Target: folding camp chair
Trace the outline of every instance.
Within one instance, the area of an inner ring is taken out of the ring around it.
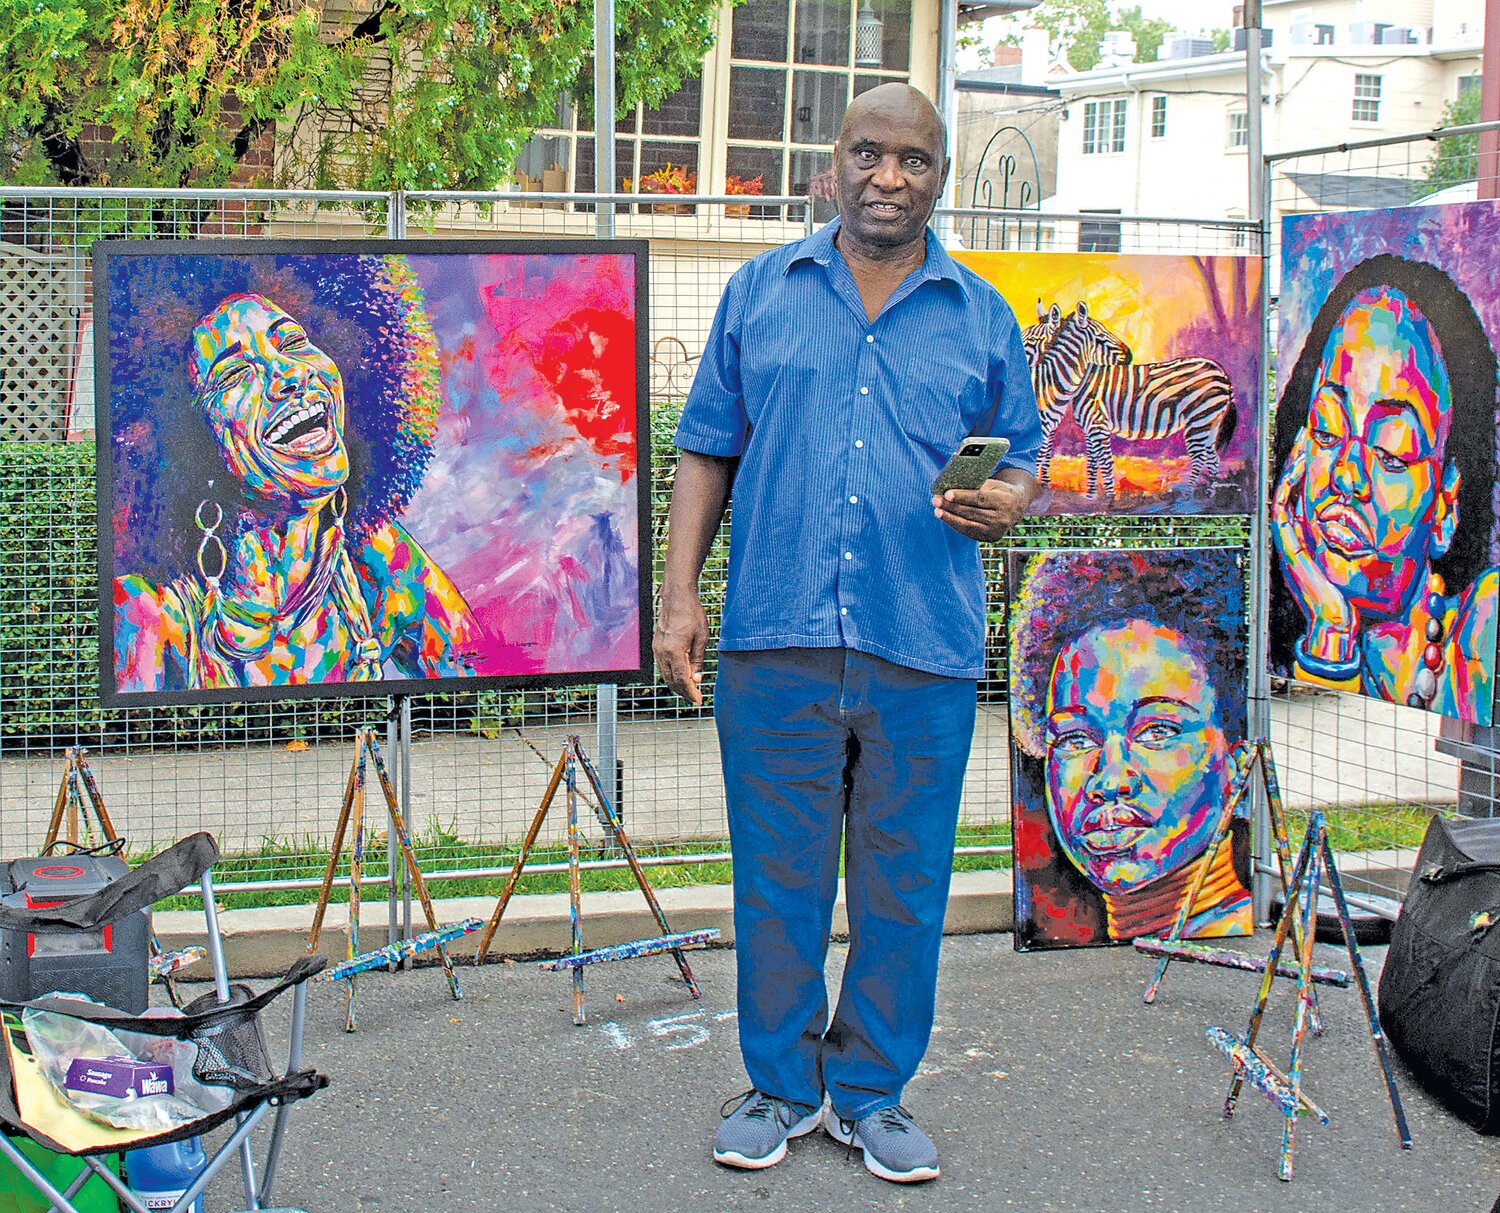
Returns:
[[[248,1209],[268,1212],[291,1104],[327,1085],[327,1077],[300,1064],[307,982],[325,963],[321,957],[300,958],[281,981],[259,994],[227,980],[215,905],[211,867],[219,853],[211,836],[201,832],[179,842],[100,891],[53,908],[23,910],[0,905],[0,927],[24,931],[68,929],[95,932],[197,882],[201,888],[215,991],[189,1004],[180,1018],[138,1017],[79,999],[49,996],[23,1004],[0,1002],[4,1031],[0,1033],[0,1151],[52,1204],[54,1213],[79,1213],[72,1200],[92,1175],[98,1175],[133,1213],[149,1212],[99,1156],[199,1136],[232,1121],[236,1126],[171,1211],[185,1213],[212,1179],[238,1153]],[[46,1077],[20,1017],[28,1009],[65,1016],[113,1031],[176,1039],[197,1050],[191,1065],[192,1079],[221,1106],[168,1131],[115,1128],[83,1113]],[[287,989],[293,994],[286,1072],[278,1077],[271,1065],[257,1014]],[[81,1158],[85,1164],[71,1184],[60,1192],[22,1153],[11,1138],[22,1135],[53,1152]],[[250,1134],[274,1107],[272,1126],[259,1186],[251,1151]]]

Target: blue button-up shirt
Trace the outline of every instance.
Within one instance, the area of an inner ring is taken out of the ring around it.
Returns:
[[[950,257],[929,229],[924,263],[901,283],[873,323],[868,320],[852,274],[834,244],[837,220],[802,241],[763,254],[737,270],[725,290],[675,437],[682,450],[741,460],[733,482],[729,577],[719,646],[726,650],[843,646],[938,675],[976,679],[983,674],[985,590],[979,545],[935,518],[930,484],[968,434],[1005,436],[1012,445],[1002,465],[1034,472],[1042,432],[1016,318],[997,291]]]

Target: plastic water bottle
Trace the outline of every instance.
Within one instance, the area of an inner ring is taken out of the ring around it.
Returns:
[[[128,1151],[124,1157],[128,1188],[147,1209],[170,1210],[202,1172],[206,1164],[206,1156],[199,1137]],[[190,1207],[192,1213],[205,1213],[205,1202],[201,1194]]]

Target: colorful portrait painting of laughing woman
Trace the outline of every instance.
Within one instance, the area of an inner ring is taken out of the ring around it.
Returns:
[[[1205,857],[1226,805],[1249,775],[1251,748],[1246,739],[1246,608],[1244,552],[1232,549],[1062,550],[1009,555],[1010,715],[1012,766],[1016,948],[1023,951],[1108,944],[1167,934]],[[1237,809],[1226,844],[1219,846],[1183,928],[1188,938],[1251,934],[1249,822]]]
[[[1492,722],[1496,640],[1497,540],[1495,523],[1497,366],[1493,343],[1500,334],[1500,209],[1485,202],[1286,219],[1272,504],[1271,666],[1280,675],[1488,725]]]
[[[455,679],[625,675],[641,667],[635,258],[616,254],[106,254],[108,425],[103,431],[102,562],[108,594],[103,636],[105,697],[240,698]]]

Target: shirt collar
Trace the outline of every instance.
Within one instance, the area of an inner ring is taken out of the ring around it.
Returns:
[[[811,260],[825,267],[829,265],[836,252],[834,240],[841,224],[837,216],[812,235],[803,239],[792,255],[783,272],[802,261]],[[926,248],[924,262],[919,272],[924,280],[941,280],[960,281],[957,266],[929,224],[926,230]]]

